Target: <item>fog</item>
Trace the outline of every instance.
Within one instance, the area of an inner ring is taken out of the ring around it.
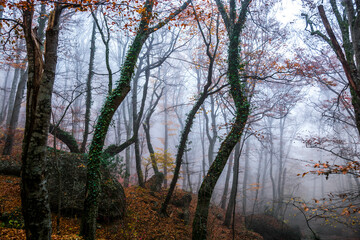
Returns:
[[[354,230],[359,230],[358,213],[358,168],[344,170],[349,162],[358,163],[358,147],[359,137],[349,87],[343,68],[328,44],[308,31],[309,27],[301,13],[312,14],[316,28],[325,32],[315,10],[304,5],[299,1],[270,1],[267,5],[262,1],[253,1],[239,47],[242,65],[240,70],[251,112],[240,140],[230,156],[212,195],[212,205],[227,209],[231,191],[237,183],[235,210],[242,216],[270,215],[302,231],[303,239],[311,239],[314,230],[322,239],[330,239],[335,236],[360,237]],[[134,133],[134,122],[138,122],[138,141],[142,167],[146,181],[155,174],[151,166],[148,142],[143,124],[150,112],[149,125],[151,140],[155,152],[159,154],[159,170],[167,173],[163,187],[168,188],[172,179],[176,155],[187,116],[200,95],[206,83],[209,61],[203,37],[209,42],[211,37],[210,54],[218,46],[209,94],[196,115],[188,138],[177,188],[196,194],[210,166],[216,158],[219,148],[231,128],[236,111],[226,80],[228,36],[221,21],[216,22],[215,7],[198,11],[212,12],[212,18],[199,21],[202,32],[194,19],[184,19],[184,26],[175,22],[151,34],[141,51],[131,83],[131,89],[113,117],[105,141],[105,148],[112,144],[119,145],[132,137]],[[83,140],[85,121],[87,88],[86,83],[89,72],[90,50],[94,17],[88,12],[67,11],[62,18],[55,83],[53,94],[51,123],[70,133],[80,145]],[[123,25],[128,19],[113,12],[104,15],[105,8],[94,13],[97,20],[93,77],[91,84],[92,99],[89,137],[85,148],[88,152],[94,129],[109,90],[109,73],[112,77],[112,91],[118,83],[126,55],[135,34]],[[17,89],[13,87],[17,66],[9,62],[25,62],[25,49],[24,40],[18,39],[16,44],[21,50],[17,57],[9,57],[10,48],[2,48],[0,87],[1,136],[6,132],[10,94]],[[117,177],[122,184],[129,186],[138,184],[135,156],[135,145],[133,144],[112,158],[119,166]],[[25,128],[25,99],[24,97],[17,128]],[[235,161],[239,161],[238,182],[233,181]],[[57,148],[68,152],[67,145],[59,141]],[[109,53],[107,66],[105,44],[108,39]],[[48,145],[53,147],[53,136],[49,135]],[[328,13],[333,23],[336,19]]]

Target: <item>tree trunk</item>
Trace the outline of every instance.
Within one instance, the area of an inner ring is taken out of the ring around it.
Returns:
[[[187,181],[189,187],[189,191],[192,193],[193,192],[191,179],[191,175],[189,165],[189,161],[188,152],[185,152],[185,165]]]
[[[233,152],[232,154],[231,152],[230,159],[228,165],[228,167],[226,176],[224,189],[222,197],[220,204],[221,208],[224,209],[226,208],[226,202],[228,193],[230,177],[231,173],[231,168],[233,164],[234,156]]]
[[[210,107],[211,125],[211,129],[212,135],[211,137],[209,126],[209,118],[204,107],[204,112],[206,130],[206,134],[208,138],[209,143],[208,152],[208,157],[209,167],[212,163],[214,158],[214,153],[215,145],[217,137],[216,121],[215,106],[214,99],[212,95],[210,97]]]
[[[25,88],[27,76],[27,72],[25,72],[22,68],[20,75],[21,75],[19,83],[17,88],[13,110],[11,112],[11,116],[9,125],[8,125],[6,138],[3,151],[3,155],[11,155],[14,139],[15,131],[17,127],[19,116]]]
[[[244,83],[242,82],[239,74],[240,64],[240,56],[239,52],[240,44],[240,36],[245,23],[248,7],[251,1],[252,0],[243,0],[238,20],[236,18],[236,6],[234,0],[230,0],[230,17],[227,13],[221,0],[216,0],[216,3],[225,23],[229,38],[228,55],[228,81],[230,85],[230,94],[234,101],[236,112],[235,120],[229,133],[221,144],[217,155],[201,185],[198,195],[198,199],[193,226],[193,232],[192,239],[197,240],[202,240],[207,238],[207,222],[210,200],[215,186],[234,147],[241,138],[243,132],[249,115],[249,104],[247,100]]]
[[[151,142],[150,131],[150,121],[151,117],[155,110],[156,106],[157,106],[162,94],[162,90],[160,94],[161,95],[157,95],[157,98],[153,104],[153,98],[155,94],[156,96],[156,89],[154,89],[154,91],[152,95],[152,100],[151,98],[150,106],[151,106],[146,116],[145,121],[143,124],[143,126],[145,133],[147,145],[150,156],[152,167],[154,171],[154,174],[158,176],[159,172],[155,156],[155,152],[153,146]]]
[[[242,190],[242,195],[243,193],[242,200],[242,210],[243,216],[246,216],[247,204],[247,185],[248,179],[249,173],[248,175],[249,167],[249,145],[248,140],[245,144],[246,149],[245,150],[245,157],[244,155],[245,163],[244,174]]]
[[[18,67],[16,67],[14,73],[11,89],[8,101],[8,107],[6,123],[6,127],[8,127],[10,125],[12,114],[13,108],[14,110],[14,104],[16,92],[17,87],[20,73],[20,68]],[[19,63],[18,59],[16,62],[16,65],[20,64]]]
[[[254,215],[255,213],[255,209],[257,205],[258,207],[259,200],[258,195],[259,197],[259,191],[260,187],[262,187],[263,189],[264,186],[260,186],[261,168],[262,170],[263,160],[263,149],[262,147],[259,153],[259,160],[257,169],[256,184],[255,186],[256,188],[254,201],[252,211],[250,215]],[[250,224],[251,226],[251,223]]]
[[[97,210],[98,208],[98,198],[100,191],[100,184],[101,176],[99,171],[101,164],[101,156],[106,135],[113,116],[116,110],[130,90],[130,83],[137,59],[144,43],[148,37],[148,33],[144,31],[144,29],[140,28],[130,48],[121,72],[121,76],[115,89],[107,98],[103,107],[102,107],[98,121],[95,127],[95,131],[93,139],[90,146],[87,169],[88,168],[85,200],[84,205],[84,213],[82,217],[81,234],[87,240],[95,239]]]
[[[110,123],[115,112],[130,90],[130,84],[137,60],[143,45],[151,32],[148,31],[148,14],[151,14],[153,5],[151,1],[146,1],[145,6],[145,10],[142,15],[142,19],[136,35],[130,47],[120,74],[120,78],[115,89],[108,95],[102,108],[96,125],[93,139],[90,146],[87,168],[87,180],[84,207],[84,212],[82,219],[80,234],[87,240],[94,240],[96,231],[96,220],[98,208],[98,199],[101,188],[100,182],[101,180],[101,175],[99,170],[101,165],[101,157],[104,143]]]
[[[8,68],[5,78],[5,80],[3,86],[3,91],[4,93],[1,106],[0,119],[0,124],[2,124],[6,117],[6,104],[4,104],[8,101],[6,101],[7,95],[7,91],[6,91],[9,79],[9,76],[11,71],[11,67],[9,65]]]
[[[233,176],[231,192],[230,196],[229,201],[226,212],[224,222],[223,224],[228,227],[230,226],[232,217],[233,210],[235,206],[236,197],[237,193],[237,189],[239,174],[240,163],[241,147],[241,143],[238,143],[235,148],[233,172]]]
[[[207,96],[207,91],[210,86],[211,82],[210,80],[210,84],[207,84],[204,89],[199,98],[189,113],[187,119],[186,118],[186,123],[181,135],[180,142],[178,147],[178,151],[176,157],[176,164],[174,172],[174,176],[171,182],[170,187],[165,200],[163,204],[162,203],[161,213],[165,215],[166,215],[166,210],[169,203],[174,190],[175,190],[176,185],[179,175],[181,164],[182,164],[183,156],[186,150],[186,147],[188,139],[193,123],[195,116],[197,112],[200,108],[205,100]]]
[[[140,153],[139,138],[138,134],[139,130],[139,125],[141,118],[138,113],[137,104],[137,100],[138,82],[140,75],[140,70],[142,65],[142,61],[140,61],[139,67],[133,80],[132,93],[132,107],[133,113],[132,111],[133,119],[133,132],[135,140],[134,144],[135,156],[136,170],[138,178],[138,182],[139,186],[144,187],[144,179],[141,167],[141,158]]]
[[[94,73],[94,63],[96,47],[95,45],[96,41],[96,24],[94,20],[93,25],[91,39],[90,55],[89,68],[86,85],[86,106],[85,117],[84,130],[83,139],[80,150],[83,154],[86,150],[86,146],[88,138],[89,132],[90,120],[90,116],[92,100],[92,95],[91,90],[92,80]]]
[[[87,240],[94,240],[96,231],[96,221],[98,206],[98,200],[101,186],[100,184],[101,176],[100,171],[102,151],[109,126],[115,112],[130,90],[130,85],[138,57],[143,45],[151,33],[162,27],[186,8],[190,2],[190,0],[186,1],[180,8],[170,14],[171,15],[159,24],[149,29],[149,25],[153,12],[154,0],[145,0],[143,11],[141,11],[141,18],[136,35],[129,49],[124,63],[121,69],[120,77],[114,90],[108,95],[102,108],[97,122],[95,128],[94,136],[90,146],[87,168],[87,180],[84,207],[84,212],[82,219],[80,234]]]
[[[128,104],[123,104],[123,115],[124,123],[126,131],[126,135],[127,139],[129,139],[131,135],[132,127],[131,127],[133,119],[132,118],[132,110],[131,103],[130,105],[127,98],[126,103]],[[129,186],[130,169],[130,147],[127,147],[125,151],[125,169],[124,186],[127,187]],[[126,118],[126,112],[124,111],[127,111],[127,115],[129,116],[129,119]],[[125,105],[128,106],[126,110]]]
[[[270,153],[266,150],[265,149],[264,158],[264,165],[265,163],[262,174],[261,190],[260,195],[260,199],[265,199],[266,185],[266,179],[268,167],[270,160],[268,160],[268,153]],[[261,203],[260,207],[265,213],[264,205],[265,204]]]
[[[49,17],[48,26],[46,32],[46,50],[44,54],[45,64],[42,63],[42,55],[36,35],[32,28],[34,6],[23,9],[23,19],[24,31],[26,42],[28,61],[28,77],[26,119],[23,146],[21,175],[22,179],[21,186],[21,190],[22,210],[24,218],[26,235],[27,239],[42,239],[47,240],[51,238],[51,217],[46,186],[47,181],[45,168],[48,131],[50,122],[51,110],[51,102],[57,59],[57,53],[59,29],[59,22],[62,8],[57,4]]]
[[[166,86],[165,85],[164,103],[164,164],[163,168],[164,174],[164,187],[166,190],[168,186],[167,177],[167,166],[168,162],[167,158],[168,144],[168,137],[169,139],[168,130],[168,108],[167,110],[168,104],[167,105],[168,98],[167,100],[168,96],[167,92],[168,90]]]
[[[279,157],[278,176],[277,197],[278,195],[277,203],[278,201],[275,211],[275,216],[277,217],[281,217],[280,214],[282,206],[283,198],[283,192],[282,188],[284,180],[283,175],[284,177],[284,164],[285,166],[284,159],[284,132],[286,120],[286,114],[285,116],[279,119],[279,128],[280,132],[279,139]]]
[[[270,151],[269,155],[270,168],[269,170],[270,178],[272,186],[272,206],[271,210],[273,215],[274,213],[275,207],[275,203],[277,198],[276,189],[276,185],[274,177],[273,168],[274,163],[273,162],[274,154],[273,152],[274,150],[271,128],[270,126]]]

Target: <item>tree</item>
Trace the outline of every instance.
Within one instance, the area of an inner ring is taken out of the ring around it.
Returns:
[[[150,103],[150,108],[149,108],[144,121],[143,126],[145,132],[147,145],[150,156],[151,164],[155,175],[159,175],[158,163],[157,165],[157,160],[155,157],[155,153],[154,148],[151,142],[150,127],[150,121],[151,117],[154,112],[157,105],[161,97],[163,92],[163,87],[158,95],[156,91],[160,85],[161,84],[157,84],[154,88],[151,98]],[[156,96],[155,100],[154,101],[154,96]]]
[[[86,193],[84,205],[84,213],[82,217],[81,230],[81,234],[85,239],[90,240],[95,239],[96,223],[98,204],[97,204],[100,191],[100,181],[101,177],[99,169],[100,169],[102,152],[106,135],[113,116],[115,112],[130,90],[130,85],[135,66],[139,55],[143,45],[152,32],[154,32],[165,25],[185,9],[191,1],[190,0],[186,1],[183,5],[173,12],[163,20],[153,26],[150,26],[151,21],[154,16],[153,11],[155,1],[151,0],[146,0],[140,12],[141,18],[135,37],[127,53],[126,58],[121,70],[120,77],[114,90],[108,95],[102,108],[97,122],[95,126],[94,136],[90,146],[87,169],[87,176]]]
[[[242,31],[244,27],[248,10],[251,0],[246,0],[241,2],[241,7],[238,14],[235,0],[231,0],[229,3],[229,12],[228,14],[222,0],[216,0],[216,4],[224,22],[227,32],[229,40],[228,51],[228,80],[230,87],[230,94],[234,101],[236,112],[235,120],[229,133],[221,144],[220,148],[217,155],[201,185],[198,194],[198,201],[193,226],[193,239],[207,239],[207,221],[209,205],[213,190],[219,177],[222,172],[233,149],[241,137],[245,127],[249,114],[249,105],[246,97],[244,84],[239,73],[240,65],[240,59],[239,50],[241,39],[240,39]]]
[[[177,182],[179,176],[180,168],[182,163],[184,152],[185,154],[188,139],[196,114],[200,108],[203,104],[206,98],[213,93],[209,91],[211,86],[213,82],[213,75],[215,60],[219,44],[219,17],[217,17],[216,22],[214,27],[211,20],[209,27],[208,25],[209,35],[208,40],[204,33],[203,29],[196,14],[197,14],[194,7],[194,12],[201,34],[203,40],[206,47],[206,53],[209,59],[209,63],[206,82],[203,89],[192,108],[188,114],[185,123],[185,125],[182,131],[176,157],[176,165],[173,179],[172,179],[169,190],[161,208],[161,213],[166,216],[166,210],[169,203]],[[215,27],[215,35],[216,41],[213,48],[212,50],[212,44],[211,28]]]
[[[55,72],[57,60],[57,52],[60,18],[63,7],[57,2],[49,16],[46,32],[46,41],[44,54],[40,48],[40,44],[36,33],[32,28],[35,6],[33,2],[28,2],[20,6],[23,12],[23,20],[22,25],[25,36],[28,60],[28,82],[27,86],[26,119],[22,157],[22,187],[21,195],[24,220],[27,239],[50,239],[51,233],[51,219],[46,186],[46,180],[45,167],[46,155],[47,135],[49,127],[51,114],[51,103],[52,91],[55,78]]]
[[[17,127],[20,112],[21,104],[23,97],[25,89],[27,77],[27,71],[24,70],[25,66],[24,65],[20,72],[20,79],[17,88],[14,100],[14,104],[9,104],[8,118],[7,125],[7,133],[4,147],[3,151],[3,155],[10,155],[12,151],[12,148],[14,140],[14,133]],[[39,26],[36,33],[38,37],[41,44],[43,44],[45,25],[46,27],[46,18],[42,16],[46,15],[46,5],[42,3],[41,7],[40,16],[38,20]],[[10,106],[13,106],[13,108],[10,112]]]
[[[359,1],[346,0],[342,1],[343,4],[339,6],[338,2],[335,0],[330,0],[330,6],[332,13],[332,15],[335,19],[342,38],[342,44],[340,44],[334,32],[334,26],[331,26],[323,5],[318,6],[318,12],[327,34],[325,34],[319,30],[315,29],[314,24],[307,14],[302,14],[306,20],[306,24],[310,27],[309,34],[317,36],[328,44],[336,55],[341,64],[344,71],[350,87],[350,91],[352,99],[352,105],[354,109],[355,121],[359,134],[360,132],[360,78],[359,74],[360,68],[360,45],[358,44],[360,41],[360,17],[358,13],[360,6]],[[311,0],[308,4],[314,4]],[[347,14],[340,14],[343,12]]]
[[[94,19],[92,30],[91,41],[90,53],[89,70],[86,83],[86,102],[85,123],[83,138],[80,151],[85,153],[87,141],[89,133],[90,117],[91,106],[92,98],[91,89],[92,85],[92,81],[94,73],[94,63],[96,47],[95,45],[96,35],[96,23]]]

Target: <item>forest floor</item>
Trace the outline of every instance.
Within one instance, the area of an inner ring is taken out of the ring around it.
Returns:
[[[196,195],[192,195],[192,199],[190,207],[190,224],[186,224],[180,217],[183,209],[170,203],[168,211],[169,217],[162,217],[157,213],[165,196],[166,190],[153,194],[147,189],[134,186],[125,189],[126,195],[127,209],[126,216],[121,220],[116,220],[109,223],[99,223],[97,233],[97,239],[107,239],[111,240],[126,239],[177,239],[182,240],[191,239],[191,235],[192,229],[191,224],[195,211],[197,199]],[[20,182],[20,178],[0,175],[0,216],[6,213],[10,216],[6,222],[0,222],[0,240],[19,239],[25,239],[25,233],[23,229],[23,221],[21,215]],[[210,239],[233,239],[233,230],[222,225],[225,213],[222,209],[212,206],[210,210],[209,217],[208,227]],[[66,240],[77,239],[82,239],[77,235],[79,234],[80,218],[75,218],[61,217],[59,228],[57,228],[57,216],[53,214],[53,232],[52,239],[62,239]],[[237,218],[235,229],[235,239],[248,240],[263,239],[259,234],[246,230],[239,217]],[[180,199],[186,192],[179,190],[174,195],[174,199]]]

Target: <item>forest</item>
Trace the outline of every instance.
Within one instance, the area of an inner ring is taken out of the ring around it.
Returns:
[[[349,240],[360,239],[360,161],[357,144],[360,140],[360,0],[74,0],[0,0],[0,239],[48,240],[53,239],[190,239],[195,240],[218,239],[297,240],[304,239],[334,239]]]

